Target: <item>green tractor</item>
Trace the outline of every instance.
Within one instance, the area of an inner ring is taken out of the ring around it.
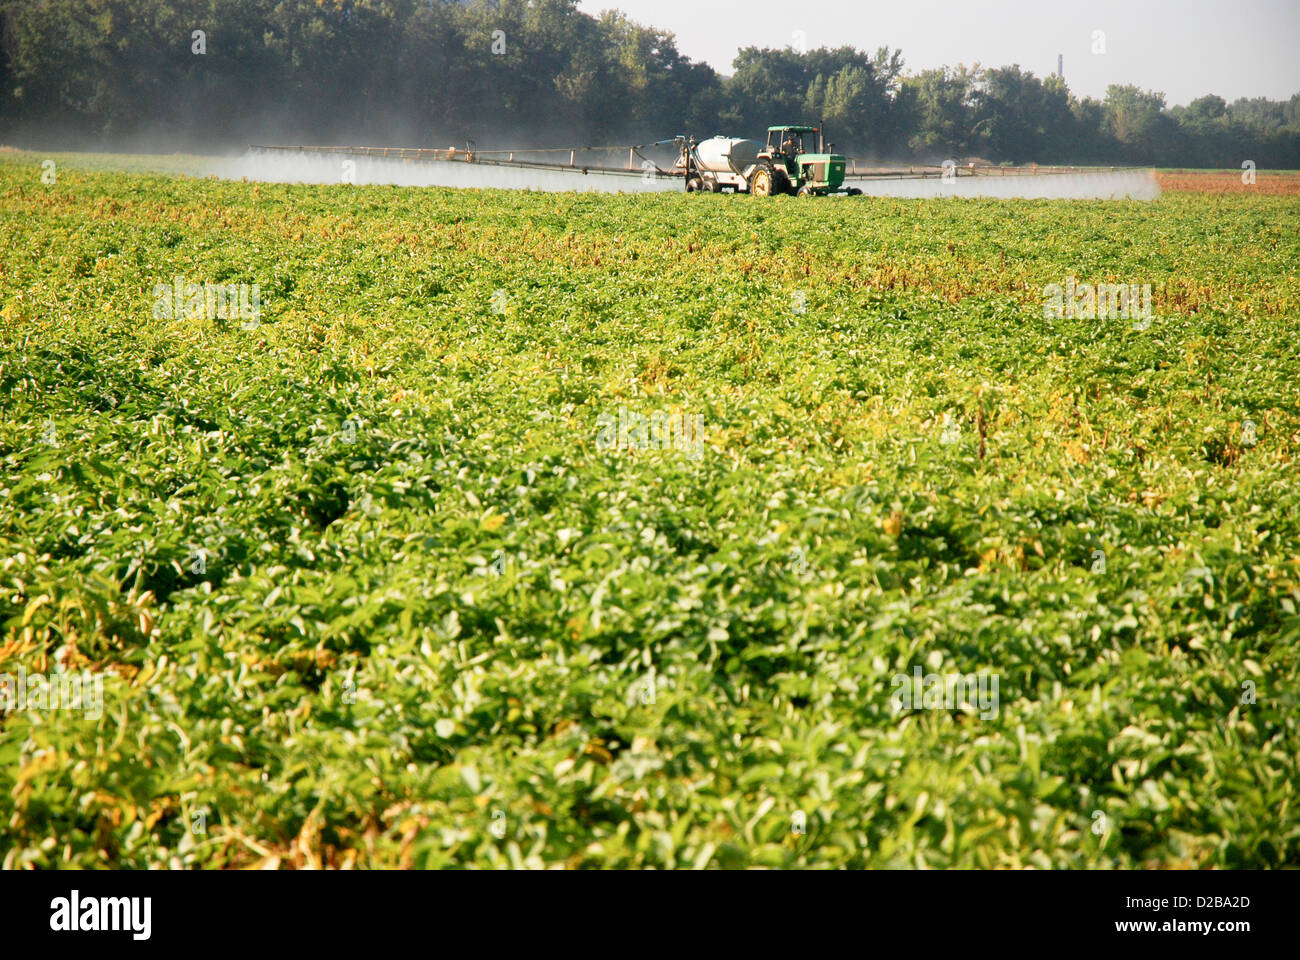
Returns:
[[[846,161],[844,156],[827,152],[832,145],[824,144],[821,129],[816,127],[784,125],[768,127],[767,145],[752,140],[718,136],[698,142],[693,138],[677,137],[680,153],[674,170],[684,177],[686,191],[749,193],[755,196],[768,196],[780,194],[823,195],[842,191],[851,196],[861,195],[861,189],[843,187]]]
[[[777,194],[824,195],[842,191],[845,175],[846,157],[828,151],[819,128],[786,125],[769,127],[766,147],[758,155],[756,165],[748,175],[749,191],[753,196],[768,196]],[[851,196],[861,195],[861,190],[849,187],[845,192]]]

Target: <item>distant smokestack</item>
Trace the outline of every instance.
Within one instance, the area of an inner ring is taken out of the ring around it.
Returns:
[[[1063,54],[1058,54],[1058,61],[1057,76],[1063,79]]]

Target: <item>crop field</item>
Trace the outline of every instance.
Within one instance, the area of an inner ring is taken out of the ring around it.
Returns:
[[[1162,189],[1186,192],[1237,193],[1245,195],[1300,195],[1300,173],[1293,171],[1269,171],[1255,175],[1254,182],[1249,182],[1249,177],[1243,179],[1243,171],[1164,170],[1158,172],[1157,179]]]
[[[102,704],[0,712],[0,856],[5,867],[751,867],[1228,868],[1300,865],[1300,404],[1300,195],[1283,192],[1167,192],[1154,202],[826,199],[666,194],[631,196],[240,183],[61,161],[47,184],[38,155],[0,153],[0,677],[77,675],[102,685]],[[1052,290],[1087,284],[1151,288],[1149,317],[1051,310]],[[216,284],[252,310],[213,309]]]

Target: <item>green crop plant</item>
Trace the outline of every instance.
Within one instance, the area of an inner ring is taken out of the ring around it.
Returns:
[[[103,682],[102,710],[15,709],[0,716],[0,846],[6,866],[1195,867],[1273,867],[1300,863],[1296,801],[1300,617],[1300,438],[1296,197],[1166,195],[1155,202],[826,199],[582,195],[243,183],[139,172],[59,158],[57,181],[43,184],[38,155],[0,156],[0,675],[86,671]],[[1045,312],[1044,289],[1070,283],[1151,285],[1150,322]],[[176,280],[259,290],[255,319],[153,307]],[[996,708],[938,696],[900,706],[894,677],[996,677]]]

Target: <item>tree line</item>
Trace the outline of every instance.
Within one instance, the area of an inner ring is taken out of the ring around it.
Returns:
[[[1220,167],[1300,167],[1300,94],[1283,101],[1203,97],[1185,106],[1168,106],[1162,93],[1114,84],[1102,100],[1076,97],[1061,76],[1039,77],[1017,66],[937,68],[908,74],[899,50],[744,48],[727,77],[680,54],[671,33],[639,25],[617,11],[588,16],[571,0],[0,0],[0,137],[32,146],[238,152],[251,141],[451,146],[474,140],[479,147],[599,145],[646,142],[679,134],[757,136],[771,123],[824,121],[838,150],[855,156],[920,161],[979,157],[998,162],[1117,163]]]

